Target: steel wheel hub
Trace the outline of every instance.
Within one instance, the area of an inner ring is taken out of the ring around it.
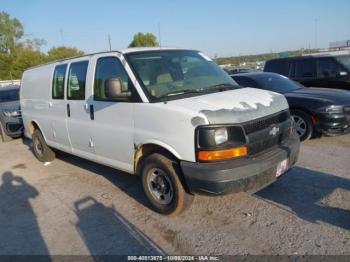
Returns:
[[[33,142],[34,144],[34,148],[37,154],[41,156],[43,155],[43,147],[39,139],[37,138],[35,138]]]
[[[172,184],[170,179],[166,173],[162,170],[158,168],[154,168],[149,171],[149,173],[147,177],[147,183],[149,190],[156,201],[157,200],[160,204],[164,204],[166,205],[168,204],[172,201],[174,193]]]
[[[303,118],[301,118],[301,117],[297,115],[293,115],[292,117],[295,123],[295,125],[296,131],[299,136],[300,137],[301,137],[306,133],[307,129],[307,125]]]

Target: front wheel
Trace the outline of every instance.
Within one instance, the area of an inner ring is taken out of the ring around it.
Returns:
[[[294,120],[295,126],[296,131],[300,139],[300,141],[304,141],[309,139],[312,137],[313,133],[313,125],[311,119],[311,117],[306,113],[302,111],[298,110],[292,110],[291,113],[292,119]]]
[[[32,136],[33,150],[34,154],[39,161],[44,162],[50,162],[55,159],[55,154],[53,150],[47,145],[45,140],[40,130],[36,129],[34,132]]]
[[[169,158],[161,154],[154,153],[144,160],[141,172],[141,176],[143,189],[146,196],[155,211],[159,213],[171,216],[176,216],[188,208],[192,202],[194,197],[191,194],[187,193],[180,178],[181,174],[177,162],[173,161]]]

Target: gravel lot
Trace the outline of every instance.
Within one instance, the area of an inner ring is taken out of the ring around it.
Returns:
[[[253,195],[243,193],[217,197],[197,196],[190,210],[176,218],[163,217],[149,210],[138,178],[67,154],[59,154],[58,159],[46,166],[36,160],[29,147],[30,141],[21,139],[5,144],[0,144],[0,254],[135,254],[263,254],[350,254],[350,136],[316,139],[307,142],[302,145],[299,161],[296,167],[274,184]]]

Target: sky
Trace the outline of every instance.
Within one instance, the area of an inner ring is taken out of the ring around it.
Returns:
[[[26,38],[41,38],[46,40],[47,44],[42,48],[45,52],[53,46],[65,45],[78,48],[88,53],[109,50],[108,35],[110,35],[112,49],[126,48],[132,40],[134,34],[138,32],[149,32],[159,36],[159,31],[162,46],[187,48],[201,50],[212,57],[232,56],[300,49],[301,48],[328,47],[331,41],[350,40],[350,0],[226,0],[128,0],[50,0],[0,0],[0,11],[8,12],[11,16],[19,19],[25,28]]]

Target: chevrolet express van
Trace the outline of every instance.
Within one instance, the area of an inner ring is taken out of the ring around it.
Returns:
[[[54,160],[56,149],[133,174],[140,175],[144,192],[154,210],[163,214],[176,215],[190,205],[194,194],[218,195],[232,192],[255,191],[273,182],[295,164],[299,150],[299,139],[293,127],[286,99],[280,94],[252,88],[242,88],[208,57],[199,51],[161,48],[141,48],[93,54],[59,61],[29,69],[23,73],[21,93],[21,104],[26,136],[32,138],[33,152],[40,162],[48,162]]]

